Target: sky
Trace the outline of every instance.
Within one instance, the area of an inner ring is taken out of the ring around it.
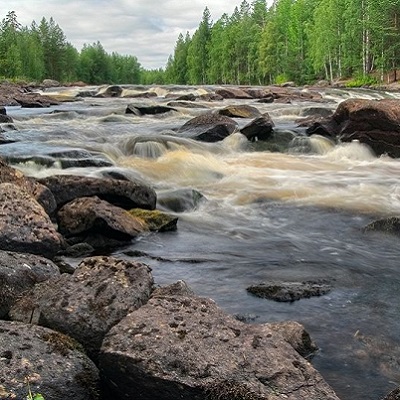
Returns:
[[[0,19],[4,18],[9,11],[15,11],[19,23],[24,26],[29,26],[33,20],[39,23],[43,16],[48,20],[52,17],[62,30],[71,44],[80,52],[84,43],[90,44],[100,41],[107,53],[116,52],[123,55],[135,55],[143,68],[149,69],[165,67],[169,55],[173,53],[179,33],[185,35],[188,30],[191,35],[195,31],[201,21],[204,8],[208,7],[214,22],[218,20],[223,13],[232,14],[235,6],[239,6],[241,0],[234,1],[220,0],[6,0],[0,0]]]

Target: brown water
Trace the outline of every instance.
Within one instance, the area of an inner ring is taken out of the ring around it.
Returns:
[[[230,313],[245,315],[256,322],[279,321],[293,319],[303,323],[321,349],[311,362],[343,400],[378,399],[400,382],[400,323],[398,318],[400,307],[400,263],[398,259],[399,238],[377,233],[362,233],[361,228],[377,217],[400,214],[400,164],[398,160],[374,157],[369,149],[357,143],[336,146],[321,137],[303,138],[314,152],[302,155],[295,147],[287,154],[258,151],[239,132],[216,144],[206,144],[177,137],[173,129],[205,110],[190,109],[158,116],[128,117],[123,112],[130,99],[87,99],[83,102],[60,105],[57,113],[9,108],[8,113],[15,118],[19,131],[11,134],[20,141],[14,144],[0,146],[0,155],[41,155],[55,149],[82,149],[97,153],[111,161],[114,166],[105,168],[79,168],[60,170],[56,164],[49,168],[30,162],[17,165],[26,173],[36,176],[65,173],[99,176],[106,171],[116,170],[153,185],[158,192],[168,189],[187,188],[199,190],[208,199],[196,210],[179,214],[178,232],[147,236],[116,252],[116,256],[126,257],[125,250],[139,250],[149,255],[140,259],[151,265],[157,284],[171,283],[179,279],[185,279],[199,295],[211,297]],[[246,290],[249,285],[271,280],[302,280],[324,278],[332,282],[334,289],[328,295],[291,303],[276,303],[249,295]],[[268,111],[279,129],[301,133],[292,122],[309,103],[282,105],[256,103],[252,101],[236,101],[257,106],[262,112]],[[333,110],[342,99],[350,97],[380,98],[383,93],[332,91],[323,94],[329,101],[322,106]],[[225,103],[203,103],[210,108],[225,107]],[[168,94],[168,88],[157,88],[159,95]],[[179,88],[183,93],[195,89]],[[164,102],[163,96],[155,101]],[[242,125],[249,121],[237,121]]]

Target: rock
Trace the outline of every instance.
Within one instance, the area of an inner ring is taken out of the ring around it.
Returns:
[[[224,139],[236,130],[237,124],[234,120],[228,117],[217,114],[210,113],[206,113],[193,118],[186,122],[177,132],[185,137],[200,141],[211,142],[216,142]]]
[[[100,347],[104,336],[111,328],[129,313],[140,307],[148,301],[153,285],[151,270],[147,265],[137,262],[132,262],[104,256],[86,258],[81,262],[72,275],[63,275],[58,279],[44,282],[35,286],[32,291],[13,306],[9,314],[13,320],[26,321],[35,311],[38,316],[34,322],[71,336],[83,345],[88,354],[92,359],[96,359]]]
[[[27,177],[20,171],[16,169],[9,166],[4,160],[0,159],[0,183],[12,183],[20,187],[32,195],[44,209],[49,215],[55,210],[56,206],[56,202],[54,197],[50,190],[45,186],[37,182],[35,179]]]
[[[52,79],[44,79],[42,82],[42,86],[44,86],[46,88],[57,87],[61,87],[60,82],[57,81]]]
[[[52,258],[64,245],[63,239],[55,229],[49,217],[41,205],[25,190],[11,183],[0,183],[0,203],[2,206],[0,212],[0,249],[13,251],[24,252],[41,255]]]
[[[224,99],[221,95],[214,93],[204,93],[199,96],[199,99],[206,102],[219,101],[223,101]]]
[[[58,207],[59,207],[70,201],[80,197],[96,196],[114,205],[127,209],[135,208],[154,209],[156,204],[156,192],[151,188],[141,183],[132,181],[101,178],[97,178],[69,175],[56,175],[41,179],[38,181],[48,187],[54,196]]]
[[[301,110],[300,115],[302,117],[320,117],[325,118],[330,117],[333,115],[333,111],[331,109],[323,107],[306,107]]]
[[[91,360],[84,354],[80,345],[67,336],[43,327],[7,321],[0,321],[0,399],[28,399],[28,388],[33,393],[41,394],[45,399],[60,400],[71,398],[75,400],[99,400],[99,381],[98,370]]]
[[[315,296],[320,296],[328,293],[331,291],[332,287],[324,281],[307,281],[303,282],[279,282],[263,283],[246,288],[248,292],[253,294],[258,297],[264,298],[281,302],[291,302],[305,298],[309,298]]]
[[[267,90],[256,88],[243,88],[243,91],[248,94],[254,99],[268,99],[272,98],[272,102],[273,101],[272,94],[269,90]]]
[[[206,399],[246,399],[253,400],[280,398],[289,400],[308,399],[338,400],[337,396],[312,366],[294,350],[292,346],[277,331],[270,328],[268,324],[245,324],[224,313],[214,302],[208,299],[191,296],[153,296],[147,304],[128,315],[110,330],[104,339],[99,358],[99,368],[117,398],[139,398],[144,400],[163,399],[201,400]]]
[[[268,114],[264,114],[264,115],[255,119],[248,124],[239,131],[246,136],[248,140],[252,141],[261,140],[266,140],[272,137],[274,124],[271,118]]]
[[[85,197],[76,199],[64,205],[57,213],[57,218],[60,232],[67,237],[100,232],[104,236],[114,238],[121,241],[136,237],[141,233],[148,230],[145,222],[138,218],[133,216],[123,209],[98,198],[96,195],[91,197]]]
[[[151,210],[135,209],[129,210],[129,214],[140,221],[143,221],[144,226],[148,227],[149,230],[158,232],[173,231],[177,229],[177,224],[178,218],[174,216],[170,215],[158,210]]]
[[[171,211],[178,212],[192,211],[198,208],[201,203],[207,199],[200,193],[196,190],[192,189],[178,189],[176,190],[169,190],[161,192],[158,192],[157,199],[157,204],[158,206]]]
[[[5,107],[0,107],[0,123],[13,123],[13,120],[11,116],[7,115],[7,113]]]
[[[375,231],[387,233],[396,235],[400,235],[400,218],[398,217],[388,217],[390,218],[386,218],[374,221],[368,224],[363,230],[365,232],[371,231]]]
[[[150,114],[150,115],[161,114],[172,111],[178,111],[174,108],[160,105],[137,104],[136,104],[129,104],[125,110],[125,114],[133,114],[138,116]]]
[[[205,106],[198,103],[185,101],[172,101],[167,103],[167,106],[172,107],[192,108],[199,108],[205,109],[209,108]]]
[[[295,132],[288,130],[284,130],[274,129],[270,136],[266,137],[265,135],[263,140],[254,141],[252,144],[253,149],[256,151],[260,151],[279,152],[284,153],[288,151],[290,147],[291,143],[297,136]]]
[[[400,385],[399,387],[393,390],[389,393],[383,398],[380,400],[400,400]]]
[[[239,88],[231,88],[225,87],[227,88],[220,88],[215,90],[215,93],[225,99],[252,99],[252,96],[247,93],[243,90]]]
[[[151,297],[176,296],[194,296],[195,294],[191,288],[189,287],[185,281],[180,280],[172,284],[165,286],[156,288],[153,292],[151,296]]]
[[[98,92],[93,96],[102,98],[109,97],[121,97],[121,95],[123,91],[122,87],[117,85],[110,85],[112,86],[102,87],[100,88]]]
[[[218,111],[219,114],[234,118],[255,118],[260,116],[261,114],[259,110],[255,107],[247,105],[230,105],[226,107],[219,110]]]
[[[44,281],[53,277],[58,277],[60,273],[58,266],[48,259],[30,254],[24,254],[4,251],[0,250],[0,318],[6,317],[12,304],[17,300],[19,296],[32,287],[37,283]]]
[[[153,92],[145,91],[147,92],[135,93],[123,93],[123,97],[126,98],[152,98],[157,97],[157,93]]]

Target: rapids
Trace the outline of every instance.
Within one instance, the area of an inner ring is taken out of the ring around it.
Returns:
[[[343,400],[377,400],[400,383],[400,280],[398,254],[399,238],[377,233],[363,233],[361,228],[378,217],[400,215],[400,162],[386,157],[376,158],[369,149],[357,143],[336,145],[321,137],[306,138],[294,122],[305,108],[317,105],[310,102],[290,104],[263,104],[248,100],[231,100],[237,104],[250,104],[271,115],[277,130],[289,131],[298,136],[286,154],[263,151],[262,143],[251,143],[238,132],[218,143],[204,143],[178,137],[173,130],[205,110],[178,108],[177,112],[141,117],[123,114],[126,105],[136,100],[125,98],[87,98],[79,102],[67,103],[47,109],[35,110],[7,107],[7,113],[14,118],[17,130],[2,134],[18,141],[0,146],[0,156],[26,157],[26,162],[13,164],[27,174],[38,177],[61,173],[101,176],[108,171],[118,171],[151,184],[158,192],[183,188],[196,189],[208,199],[196,210],[179,214],[178,231],[145,236],[113,254],[118,257],[127,257],[137,250],[139,259],[152,267],[156,283],[160,285],[183,279],[200,295],[213,298],[226,311],[257,322],[296,320],[304,325],[321,349],[311,361]],[[252,297],[245,289],[250,285],[272,280],[304,280],[327,279],[335,288],[327,295],[287,304]],[[33,158],[72,150],[84,151],[108,161],[112,166],[60,169],[60,163],[38,164]],[[339,102],[350,97],[376,98],[400,96],[382,92],[330,89],[322,92],[326,102],[316,106],[334,110]],[[154,89],[159,97],[141,101],[167,103],[164,97],[171,89],[167,87]],[[200,89],[175,86],[173,93],[198,93]],[[226,101],[201,104],[213,109],[226,106]],[[62,94],[69,95],[80,89],[66,89]],[[134,93],[146,88],[125,88]],[[241,127],[249,120],[237,120]],[[80,260],[68,259],[75,266]]]

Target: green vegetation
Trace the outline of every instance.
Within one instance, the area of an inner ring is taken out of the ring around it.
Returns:
[[[48,22],[44,17],[38,26],[34,21],[29,28],[20,26],[14,11],[9,12],[0,25],[0,77],[38,81],[49,78],[64,82],[83,81],[90,84],[111,83],[176,84],[269,84],[293,81],[297,84],[309,83],[324,79],[330,81],[350,79],[348,86],[358,86],[387,81],[388,76],[397,81],[397,71],[400,67],[400,0],[274,0],[269,7],[266,0],[244,0],[234,11],[232,15],[224,14],[214,24],[207,6],[197,29],[193,34],[179,34],[173,54],[169,57],[165,69],[143,70],[136,57],[106,53],[100,42],[85,45],[80,53],[69,43],[61,29],[51,17]]]

